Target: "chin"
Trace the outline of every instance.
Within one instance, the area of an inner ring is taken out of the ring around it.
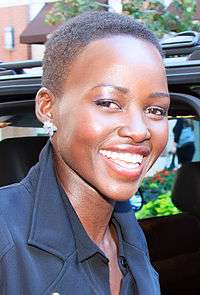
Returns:
[[[109,200],[114,202],[127,201],[138,191],[139,185],[137,185],[133,186],[133,183],[129,189],[128,187],[121,185],[120,187],[112,186],[112,185],[103,192],[103,194],[107,200],[108,198]]]

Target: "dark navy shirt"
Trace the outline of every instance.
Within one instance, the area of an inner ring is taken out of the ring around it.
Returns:
[[[26,178],[20,183],[0,188],[0,295],[51,295],[55,293],[62,295],[110,295],[108,261],[104,254],[89,238],[66,197],[60,190],[54,171],[51,144],[47,143],[40,156],[39,163],[31,169]],[[112,221],[118,233],[120,266],[124,275],[121,286],[121,294],[125,295],[160,295],[158,276],[150,263],[145,237],[129,205],[125,207],[123,203],[116,203]]]
[[[66,207],[68,217],[70,221],[72,228],[77,250],[78,256],[78,262],[81,266],[92,288],[96,290],[97,294],[110,294],[109,275],[109,269],[108,265],[109,261],[104,254],[94,242],[90,238],[81,223],[77,215],[64,191],[60,188],[64,203]],[[120,269],[123,275],[122,281],[121,282],[120,295],[134,295],[138,294],[136,284],[133,275],[130,270],[125,256],[123,242],[123,238],[121,232],[120,226],[113,216],[112,221],[116,231],[118,239],[118,261]]]

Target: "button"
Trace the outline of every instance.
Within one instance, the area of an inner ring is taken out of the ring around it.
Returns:
[[[127,268],[127,263],[125,258],[124,257],[120,257],[120,259],[122,267]]]

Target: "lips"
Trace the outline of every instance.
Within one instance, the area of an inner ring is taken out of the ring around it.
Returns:
[[[130,179],[138,178],[141,174],[143,170],[144,166],[144,162],[143,160],[145,156],[149,155],[150,151],[150,149],[146,147],[132,146],[127,146],[123,145],[123,146],[114,147],[110,147],[106,149],[102,149],[98,152],[104,157],[104,159],[109,167],[110,168],[117,173],[119,177],[123,177]]]

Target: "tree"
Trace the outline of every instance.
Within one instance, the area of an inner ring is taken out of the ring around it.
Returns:
[[[122,0],[123,13],[131,16],[135,19],[144,23],[150,29],[156,33],[158,37],[162,37],[165,34],[172,32],[179,32],[187,30],[193,30],[200,31],[200,22],[194,19],[196,11],[196,0],[175,0],[171,2],[174,8],[174,13],[167,10],[163,3],[158,0],[147,1],[137,0]],[[53,8],[51,12],[47,15],[46,20],[48,23],[53,24],[61,23],[71,17],[81,13],[82,12],[92,10],[98,10],[103,8],[108,7],[108,5],[102,4],[97,1],[93,0],[60,0],[55,3]]]
[[[92,10],[99,10],[105,8],[103,7],[108,7],[108,5],[102,4],[97,1],[91,0],[58,0],[60,1],[56,1],[51,11],[47,14],[46,18],[46,22],[53,25],[62,23],[71,17],[75,16],[83,12],[89,11]]]
[[[158,37],[162,37],[165,34],[171,32],[175,32],[177,33],[182,31],[191,30],[195,30],[200,31],[200,22],[193,20],[196,12],[196,0],[176,0],[172,1],[172,6],[174,11],[173,13],[166,9],[163,3],[157,0],[153,1],[129,0],[122,0],[123,6],[123,12],[134,17],[136,19],[145,23],[147,27],[156,33]]]

